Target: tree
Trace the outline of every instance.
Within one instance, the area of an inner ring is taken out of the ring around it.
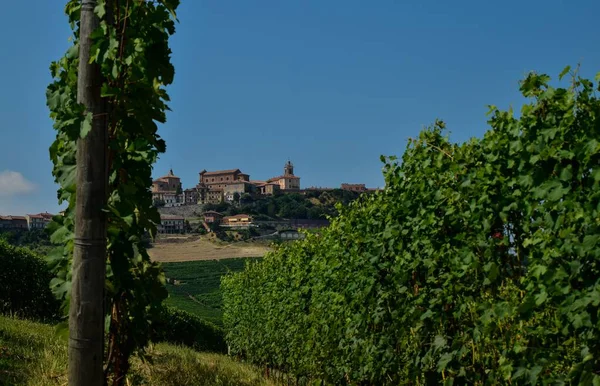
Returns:
[[[245,205],[249,204],[253,202],[253,198],[251,194],[247,193],[244,193],[242,196],[241,194],[240,203]]]
[[[236,191],[233,195],[233,202],[237,204],[238,206],[240,203],[241,195],[237,192]]]

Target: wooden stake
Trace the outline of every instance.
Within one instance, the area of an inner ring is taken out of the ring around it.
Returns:
[[[91,43],[90,35],[99,25],[99,20],[94,11],[96,0],[82,0],[80,24],[80,39],[77,98],[86,108],[86,112],[93,114],[91,130],[86,137],[78,140],[77,149],[77,180],[75,222],[75,239],[73,263],[73,275],[69,317],[69,361],[68,378],[70,386],[104,386],[103,364],[104,326],[104,291],[106,248],[106,216],[102,210],[106,205],[107,187],[106,162],[107,130],[106,102],[101,98],[102,75],[98,64],[89,64]]]

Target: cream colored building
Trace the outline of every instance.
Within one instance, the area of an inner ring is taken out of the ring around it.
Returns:
[[[233,169],[229,170],[222,170],[210,172],[204,170],[199,173],[200,176],[199,183],[196,188],[198,195],[198,203],[202,204],[211,203],[217,204],[222,202],[226,199],[225,190],[227,187],[233,184],[237,186],[238,182],[249,182],[249,175],[241,172],[240,169]],[[239,188],[230,188],[234,190]],[[232,190],[228,190],[228,192],[232,192]]]
[[[294,168],[292,163],[289,160],[284,167],[284,174],[280,176],[269,179],[266,183],[274,183],[279,185],[280,189],[284,191],[289,191],[300,190],[300,177],[294,175]]]
[[[251,216],[246,214],[240,214],[233,216],[229,216],[223,217],[221,224],[222,226],[231,227],[247,227],[251,225],[253,220]]]
[[[172,168],[168,174],[153,181],[151,190],[153,201],[162,201],[166,207],[179,206],[184,204],[184,197],[182,189],[181,179],[174,175]]]
[[[33,229],[43,229],[51,222],[53,215],[49,213],[45,212],[46,213],[32,214],[28,214],[26,217],[27,221],[28,229],[32,230]]]

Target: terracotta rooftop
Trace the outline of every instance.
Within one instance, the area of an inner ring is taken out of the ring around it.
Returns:
[[[169,178],[178,178],[179,180],[179,177],[175,176],[172,169],[170,169],[168,174],[157,179],[160,180],[161,180]]]
[[[274,177],[267,180],[269,182],[282,179],[300,179],[300,177],[289,175],[281,175],[283,176]]]
[[[241,173],[240,169],[232,169],[228,170],[221,170],[209,172],[205,170],[199,173],[202,175],[215,175],[228,174],[232,174],[237,172],[242,174],[244,173]]]
[[[1,216],[0,214],[0,219],[5,220],[25,220],[26,222],[26,217],[22,216],[17,216],[11,215]]]
[[[54,215],[51,214],[47,212],[43,212],[45,213],[34,214],[30,214],[26,215],[29,216],[31,218],[38,218],[47,219],[51,220]]]
[[[222,184],[226,185],[239,184],[239,183],[255,185],[254,184],[252,181],[236,180],[235,181],[231,181],[223,182]]]

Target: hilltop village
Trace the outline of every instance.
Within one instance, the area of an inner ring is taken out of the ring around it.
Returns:
[[[307,202],[323,193],[336,191],[351,192],[355,195],[378,190],[368,188],[363,184],[354,184],[344,183],[338,188],[316,187],[301,188],[300,177],[294,174],[294,166],[291,161],[286,161],[281,175],[264,180],[252,180],[249,174],[243,172],[239,169],[209,171],[205,170],[200,171],[198,183],[193,187],[184,189],[180,178],[171,170],[164,176],[153,180],[151,188],[153,202],[161,213],[161,223],[157,226],[158,233],[184,233],[190,230],[189,220],[200,218],[200,226],[210,232],[216,227],[244,229],[259,225],[274,228],[292,229],[303,228],[318,228],[328,224],[327,219],[307,216],[297,213],[287,213],[286,218],[267,218],[255,219],[253,215],[245,213],[228,214],[210,208],[236,207],[240,208],[249,207],[240,204],[278,197],[288,194],[304,197]],[[43,229],[51,222],[53,215],[49,213],[44,213],[21,215],[0,215],[0,230],[12,230],[27,231]],[[193,210],[194,216],[188,216],[175,213],[169,213],[168,208],[176,208],[184,206],[198,208],[200,212]]]
[[[186,221],[190,217],[199,217],[203,226],[210,232],[215,226],[227,228],[243,228],[248,229],[254,226],[263,226],[282,229],[315,228],[327,225],[328,221],[323,217],[302,215],[301,211],[295,213],[291,211],[285,212],[284,219],[264,218],[257,219],[249,213],[232,213],[228,215],[210,208],[252,207],[243,203],[263,201],[290,194],[290,200],[305,200],[310,206],[321,193],[339,191],[346,192],[355,198],[358,194],[377,190],[368,188],[363,184],[352,184],[344,183],[338,188],[329,188],[317,187],[301,188],[300,177],[294,173],[294,165],[288,160],[283,167],[283,174],[264,180],[252,180],[248,174],[236,169],[210,171],[200,170],[198,183],[194,187],[183,189],[181,180],[171,169],[168,174],[153,181],[152,186],[153,203],[160,209],[162,222],[159,233],[181,233],[185,231]],[[178,210],[174,208],[200,205],[204,211],[196,212]],[[181,213],[194,213],[194,216],[186,216]]]
[[[223,202],[232,203],[246,194],[255,197],[274,195],[280,193],[297,193],[304,194],[311,191],[331,191],[335,188],[323,188],[311,187],[301,190],[300,177],[294,174],[294,166],[289,160],[284,166],[283,174],[266,180],[251,180],[249,174],[244,173],[239,169],[210,171],[202,170],[199,174],[199,183],[194,187],[183,190],[181,180],[170,170],[168,174],[153,181],[152,188],[153,201],[158,206],[170,207],[186,205],[207,204],[218,204]],[[361,193],[376,190],[367,188],[364,184],[353,184],[343,183],[339,189]]]

